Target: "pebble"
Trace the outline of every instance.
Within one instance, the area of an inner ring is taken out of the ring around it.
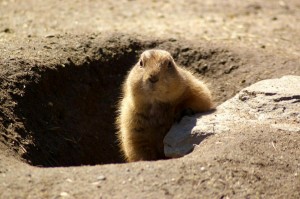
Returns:
[[[106,177],[102,175],[101,175],[97,177],[97,180],[102,180],[100,181],[106,180]]]
[[[61,191],[60,196],[65,197],[67,197],[71,195],[66,192],[62,192]]]

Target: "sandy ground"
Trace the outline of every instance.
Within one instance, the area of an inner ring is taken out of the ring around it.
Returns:
[[[276,132],[263,126],[254,130],[248,129],[208,137],[191,155],[175,160],[122,164],[114,139],[114,105],[118,97],[120,85],[127,71],[142,50],[154,47],[163,48],[171,52],[178,63],[190,68],[200,75],[211,87],[217,104],[224,102],[243,88],[260,80],[289,74],[300,75],[300,2],[296,0],[286,1],[220,1],[168,1],[48,1],[29,1],[1,0],[0,5],[0,150],[0,198],[7,198],[198,198],[300,198],[300,137],[299,133]],[[276,149],[271,145],[275,140],[277,144]],[[221,141],[222,145],[215,145]]]

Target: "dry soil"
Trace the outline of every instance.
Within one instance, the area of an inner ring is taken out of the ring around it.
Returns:
[[[289,75],[300,75],[300,4],[299,0],[281,1],[274,0],[262,1],[207,0],[175,1],[148,1],[144,0],[102,1],[91,0],[87,1],[13,0],[0,0],[0,198],[225,198],[300,198],[300,134],[274,130],[263,127],[254,129],[242,129],[225,134],[210,136],[199,145],[194,152],[184,158],[162,161],[142,162],[127,164],[122,161],[116,143],[114,123],[115,109],[119,96],[121,84],[127,72],[143,50],[151,48],[161,48],[170,51],[178,64],[191,69],[209,84],[217,105],[234,96],[239,90],[260,80]]]

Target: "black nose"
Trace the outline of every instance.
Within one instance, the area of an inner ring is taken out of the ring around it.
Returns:
[[[150,75],[149,80],[151,83],[155,83],[159,80],[157,76],[153,75]]]

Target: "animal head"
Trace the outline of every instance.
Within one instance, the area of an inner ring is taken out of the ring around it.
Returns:
[[[183,86],[182,82],[184,77],[180,74],[179,69],[170,53],[166,51],[153,49],[154,50],[147,50],[142,53],[137,64],[133,67],[135,81],[137,84],[135,82],[135,94],[139,94],[146,98],[164,102],[170,102],[174,100],[183,92]]]

